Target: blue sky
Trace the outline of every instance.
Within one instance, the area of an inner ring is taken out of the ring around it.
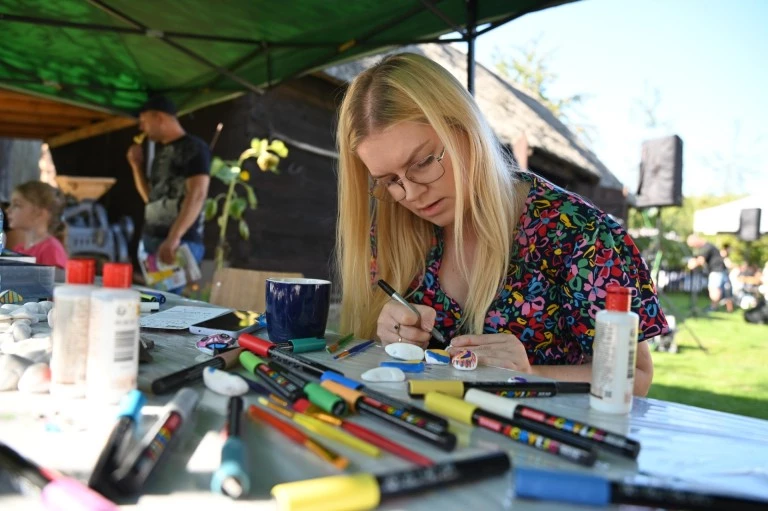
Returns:
[[[578,109],[582,122],[593,127],[592,147],[596,154],[631,191],[636,189],[641,141],[675,132],[684,140],[684,193],[688,196],[707,194],[768,192],[768,64],[768,0],[584,0],[574,3],[527,15],[479,38],[477,45],[477,60],[492,68],[495,52],[512,54],[536,41],[540,51],[550,53],[548,68],[560,75],[550,91],[554,97],[583,94],[589,97]],[[653,130],[646,128],[638,102],[652,103],[655,89],[659,91],[657,115],[663,126]]]

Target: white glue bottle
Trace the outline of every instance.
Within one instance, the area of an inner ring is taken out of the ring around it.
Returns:
[[[127,393],[137,387],[139,355],[139,319],[140,297],[137,291],[130,289],[133,271],[132,265],[124,263],[106,263],[103,270],[103,288],[93,292],[91,296],[91,305],[90,336],[87,369],[87,384],[86,397],[93,402],[104,404],[116,404]]]
[[[93,285],[95,273],[95,259],[71,259],[66,263],[65,284],[56,287],[53,292],[54,306],[52,314],[52,349],[50,365],[51,371],[50,394],[57,397],[80,398],[85,397],[86,385],[86,365],[88,350],[91,293],[96,289]]]
[[[630,311],[631,294],[630,289],[618,286],[609,286],[607,290],[606,309],[598,312],[596,316],[595,336],[593,347],[592,377],[590,396],[590,407],[601,412],[616,414],[626,414],[630,412],[632,405],[638,335],[639,318],[637,314]]]

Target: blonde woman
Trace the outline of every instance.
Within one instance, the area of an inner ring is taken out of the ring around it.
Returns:
[[[412,53],[390,56],[358,76],[350,85],[340,109],[337,139],[340,154],[337,252],[342,288],[342,328],[361,337],[378,337],[383,343],[406,342],[429,347],[433,326],[456,348],[469,348],[477,354],[481,363],[559,379],[590,381],[594,314],[604,307],[606,285],[617,284],[634,289],[631,308],[640,315],[640,341],[668,331],[648,270],[635,245],[619,224],[584,200],[531,173],[518,171],[508,160],[471,96],[448,71],[426,58]],[[653,368],[646,342],[639,343],[634,393],[645,395],[651,383]],[[421,318],[383,293],[374,283],[383,278],[416,306]]]

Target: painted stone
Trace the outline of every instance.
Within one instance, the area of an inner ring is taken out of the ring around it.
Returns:
[[[16,390],[20,379],[27,368],[33,364],[32,361],[18,355],[0,354],[0,391]]]
[[[514,377],[509,377],[507,381],[511,383],[524,383],[528,381],[526,378],[516,376]]]
[[[249,389],[248,385],[243,378],[212,367],[207,367],[203,373],[203,379],[206,387],[212,391],[218,394],[231,397],[245,395]]]
[[[365,372],[360,376],[364,381],[375,382],[400,382],[405,381],[406,377],[404,372],[401,369],[388,367],[376,367]]]
[[[51,372],[49,366],[44,363],[35,363],[26,369],[23,374],[18,383],[18,391],[28,393],[45,393],[49,392],[51,379]]]
[[[385,348],[385,350],[391,357],[402,360],[414,360],[419,361],[424,359],[424,350],[418,346],[403,342],[388,344]]]
[[[426,349],[425,352],[425,360],[427,364],[445,365],[449,365],[451,362],[451,357],[449,353],[445,350],[439,349]]]
[[[476,354],[468,350],[460,350],[452,357],[451,362],[453,367],[459,370],[465,370],[467,371],[476,369],[478,365],[478,360]]]

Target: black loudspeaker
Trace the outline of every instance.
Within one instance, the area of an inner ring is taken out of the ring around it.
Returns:
[[[745,241],[757,241],[760,237],[761,209],[757,208],[753,209],[745,209],[741,211],[740,217],[739,238]]]
[[[682,206],[683,199],[682,188],[683,153],[683,143],[681,138],[676,135],[666,137],[643,142],[640,169],[640,178],[637,192],[636,207],[671,206]]]

